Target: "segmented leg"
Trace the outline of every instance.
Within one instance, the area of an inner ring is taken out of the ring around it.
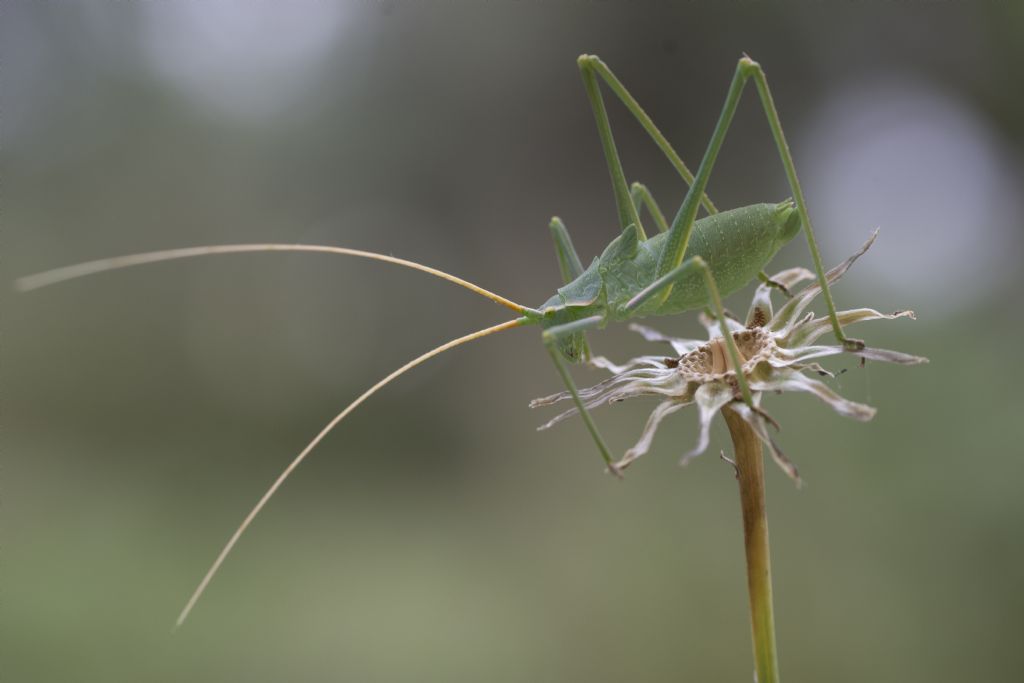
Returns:
[[[753,77],[791,188],[822,290],[835,336],[849,351],[863,348],[863,342],[845,337],[840,325],[819,253],[800,184],[796,175],[795,169],[763,71],[758,63],[745,56],[739,61],[720,116],[694,180],[672,224],[658,266],[657,275],[661,277],[672,271],[682,263],[692,231],[701,197],[747,81]],[[670,284],[660,295],[663,301],[672,289]]]
[[[630,190],[631,198],[638,213],[645,207],[654,220],[660,232],[666,232],[669,227],[666,218],[647,187],[639,182],[634,182],[631,186]]]
[[[611,143],[611,133],[593,74],[600,76],[640,124],[667,158],[688,186],[693,186],[694,176],[652,120],[614,74],[599,57],[591,55],[581,55],[578,59],[578,65],[582,73],[595,110],[599,130],[603,143],[606,137]],[[618,164],[618,156],[608,156],[606,146],[606,153],[614,184],[621,173],[621,164],[617,170],[612,168],[613,162]],[[717,209],[705,192],[702,197],[702,201],[709,214],[717,213]],[[616,197],[625,190],[624,175],[621,189],[616,186]],[[614,152],[614,143],[610,147]],[[628,224],[622,224],[623,230]]]
[[[573,245],[567,229],[560,218],[556,216],[551,219],[549,226],[555,246],[563,283],[567,284],[581,275],[584,270],[580,259]]]
[[[621,476],[619,469],[615,466],[613,458],[597,427],[579,395],[577,388],[557,347],[557,342],[560,337],[579,332],[595,327],[601,324],[604,319],[600,316],[593,316],[550,328],[543,332],[542,339],[550,355],[586,426],[599,450],[608,470],[617,476]]]
[[[584,270],[580,259],[573,245],[567,228],[558,216],[552,218],[549,225],[555,245],[556,253],[563,282],[567,284],[581,275]],[[588,361],[591,357],[589,345],[584,335],[582,339],[582,357]]]
[[[615,199],[619,215],[620,229],[624,229],[631,225],[636,225],[641,240],[646,239],[636,208],[630,196],[623,169],[614,140],[604,104],[590,59],[585,55],[578,58],[578,63],[584,83],[593,111],[602,145],[611,177]]]

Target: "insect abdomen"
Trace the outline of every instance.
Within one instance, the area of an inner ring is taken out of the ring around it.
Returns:
[[[715,214],[696,221],[684,260],[696,255],[700,256],[709,264],[722,296],[727,295],[738,290],[755,279],[781,247],[799,231],[799,219],[795,208],[790,201],[777,204],[756,204]],[[662,315],[702,308],[708,305],[708,297],[702,273],[696,269],[685,274],[674,286],[667,300],[658,307],[648,310],[641,309],[640,315]],[[637,259],[657,259],[669,233],[661,233],[643,243]]]

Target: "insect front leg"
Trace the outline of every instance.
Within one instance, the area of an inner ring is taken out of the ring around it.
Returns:
[[[563,283],[567,284],[581,275],[584,270],[580,259],[574,247],[566,227],[560,218],[556,216],[551,219],[549,226],[554,242]]]
[[[573,401],[594,441],[598,448],[608,470],[620,478],[622,473],[615,464],[612,456],[592,417],[580,397],[576,386],[557,347],[558,340],[566,336],[599,326],[604,320],[602,316],[593,316],[556,326],[544,330],[542,339]]]
[[[568,284],[580,276],[584,270],[580,259],[574,247],[567,229],[558,216],[552,218],[549,225],[555,245],[556,253],[562,278],[564,284]],[[585,337],[583,337],[582,348],[582,356],[589,361],[591,357],[590,349]]]

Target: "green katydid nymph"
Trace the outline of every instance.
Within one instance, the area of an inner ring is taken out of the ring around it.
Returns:
[[[611,176],[621,232],[585,270],[560,219],[554,218],[550,226],[564,283],[550,299],[537,308],[524,306],[442,271],[391,256],[340,247],[296,244],[244,244],[184,248],[118,257],[56,269],[19,279],[18,288],[28,290],[89,274],[136,265],[202,255],[266,251],[296,251],[338,254],[378,260],[418,270],[461,285],[517,312],[517,318],[455,339],[408,362],[365,391],[328,423],[286,467],[236,529],[184,607],[176,623],[181,625],[244,531],[285,480],[327,434],[364,401],[400,375],[448,349],[505,330],[532,325],[543,327],[543,340],[610,472],[619,474],[607,446],[581,400],[565,364],[590,359],[585,332],[636,317],[668,315],[690,310],[709,309],[720,322],[727,358],[735,368],[740,366],[740,354],[727,325],[721,298],[757,279],[772,284],[763,271],[778,249],[803,229],[835,336],[844,349],[858,352],[864,344],[845,336],[836,313],[793,162],[761,67],[745,55],[739,60],[719,119],[696,174],[692,174],[656,126],[606,65],[596,56],[584,55],[577,59]],[[719,212],[704,191],[746,83],[754,82],[790,185],[792,200],[750,206]],[[690,187],[672,222],[667,221],[645,187],[637,183],[629,186],[617,153],[599,84],[601,80],[621,100]],[[743,372],[738,373],[735,399],[755,409]],[[648,238],[640,214],[648,215],[659,231]],[[702,204],[708,216],[696,220]]]

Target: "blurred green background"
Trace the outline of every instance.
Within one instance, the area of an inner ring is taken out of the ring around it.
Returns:
[[[807,396],[768,397],[767,406],[784,426],[779,438],[809,484],[800,491],[771,467],[768,489],[781,667],[786,681],[1017,681],[1023,668],[1024,520],[1020,351],[1024,16],[1020,3],[897,3],[439,2],[133,2],[47,3],[10,0],[0,6],[3,229],[1,675],[6,681],[750,681],[752,667],[738,502],[731,470],[715,456],[729,441],[719,421],[709,453],[684,470],[675,463],[695,439],[695,414],[680,412],[622,483],[609,478],[578,421],[535,432],[550,415],[528,410],[527,401],[560,388],[535,329],[513,331],[451,352],[397,381],[355,413],[289,481],[237,548],[184,629],[170,636],[174,616],[230,532],[282,467],[332,415],[380,376],[439,342],[506,319],[502,310],[451,285],[386,265],[318,255],[247,255],[184,261],[107,274],[28,294],[13,293],[13,278],[68,263],[150,249],[230,242],[322,242],[390,253],[448,270],[524,303],[541,304],[559,283],[546,222],[563,216],[586,262],[617,232],[605,165],[574,59],[583,51],[602,55],[693,166],[704,150],[737,58],[746,51],[766,67],[829,264],[843,259],[878,225],[882,237],[835,292],[840,305],[916,309],[919,318],[855,330],[873,345],[927,355],[931,365],[913,368],[835,361],[841,393],[880,408],[872,424],[853,424]],[[709,187],[719,207],[780,200],[789,194],[763,115],[748,92]],[[685,188],[616,101],[609,106],[626,168],[674,212]],[[639,401],[597,411],[616,451],[633,444],[652,405]],[[596,350],[620,360],[651,347],[618,328],[592,337]],[[799,239],[777,258],[772,270],[810,262]],[[652,322],[669,333],[698,335],[690,316]],[[750,291],[730,300],[742,311]],[[602,374],[579,369],[581,383]]]

